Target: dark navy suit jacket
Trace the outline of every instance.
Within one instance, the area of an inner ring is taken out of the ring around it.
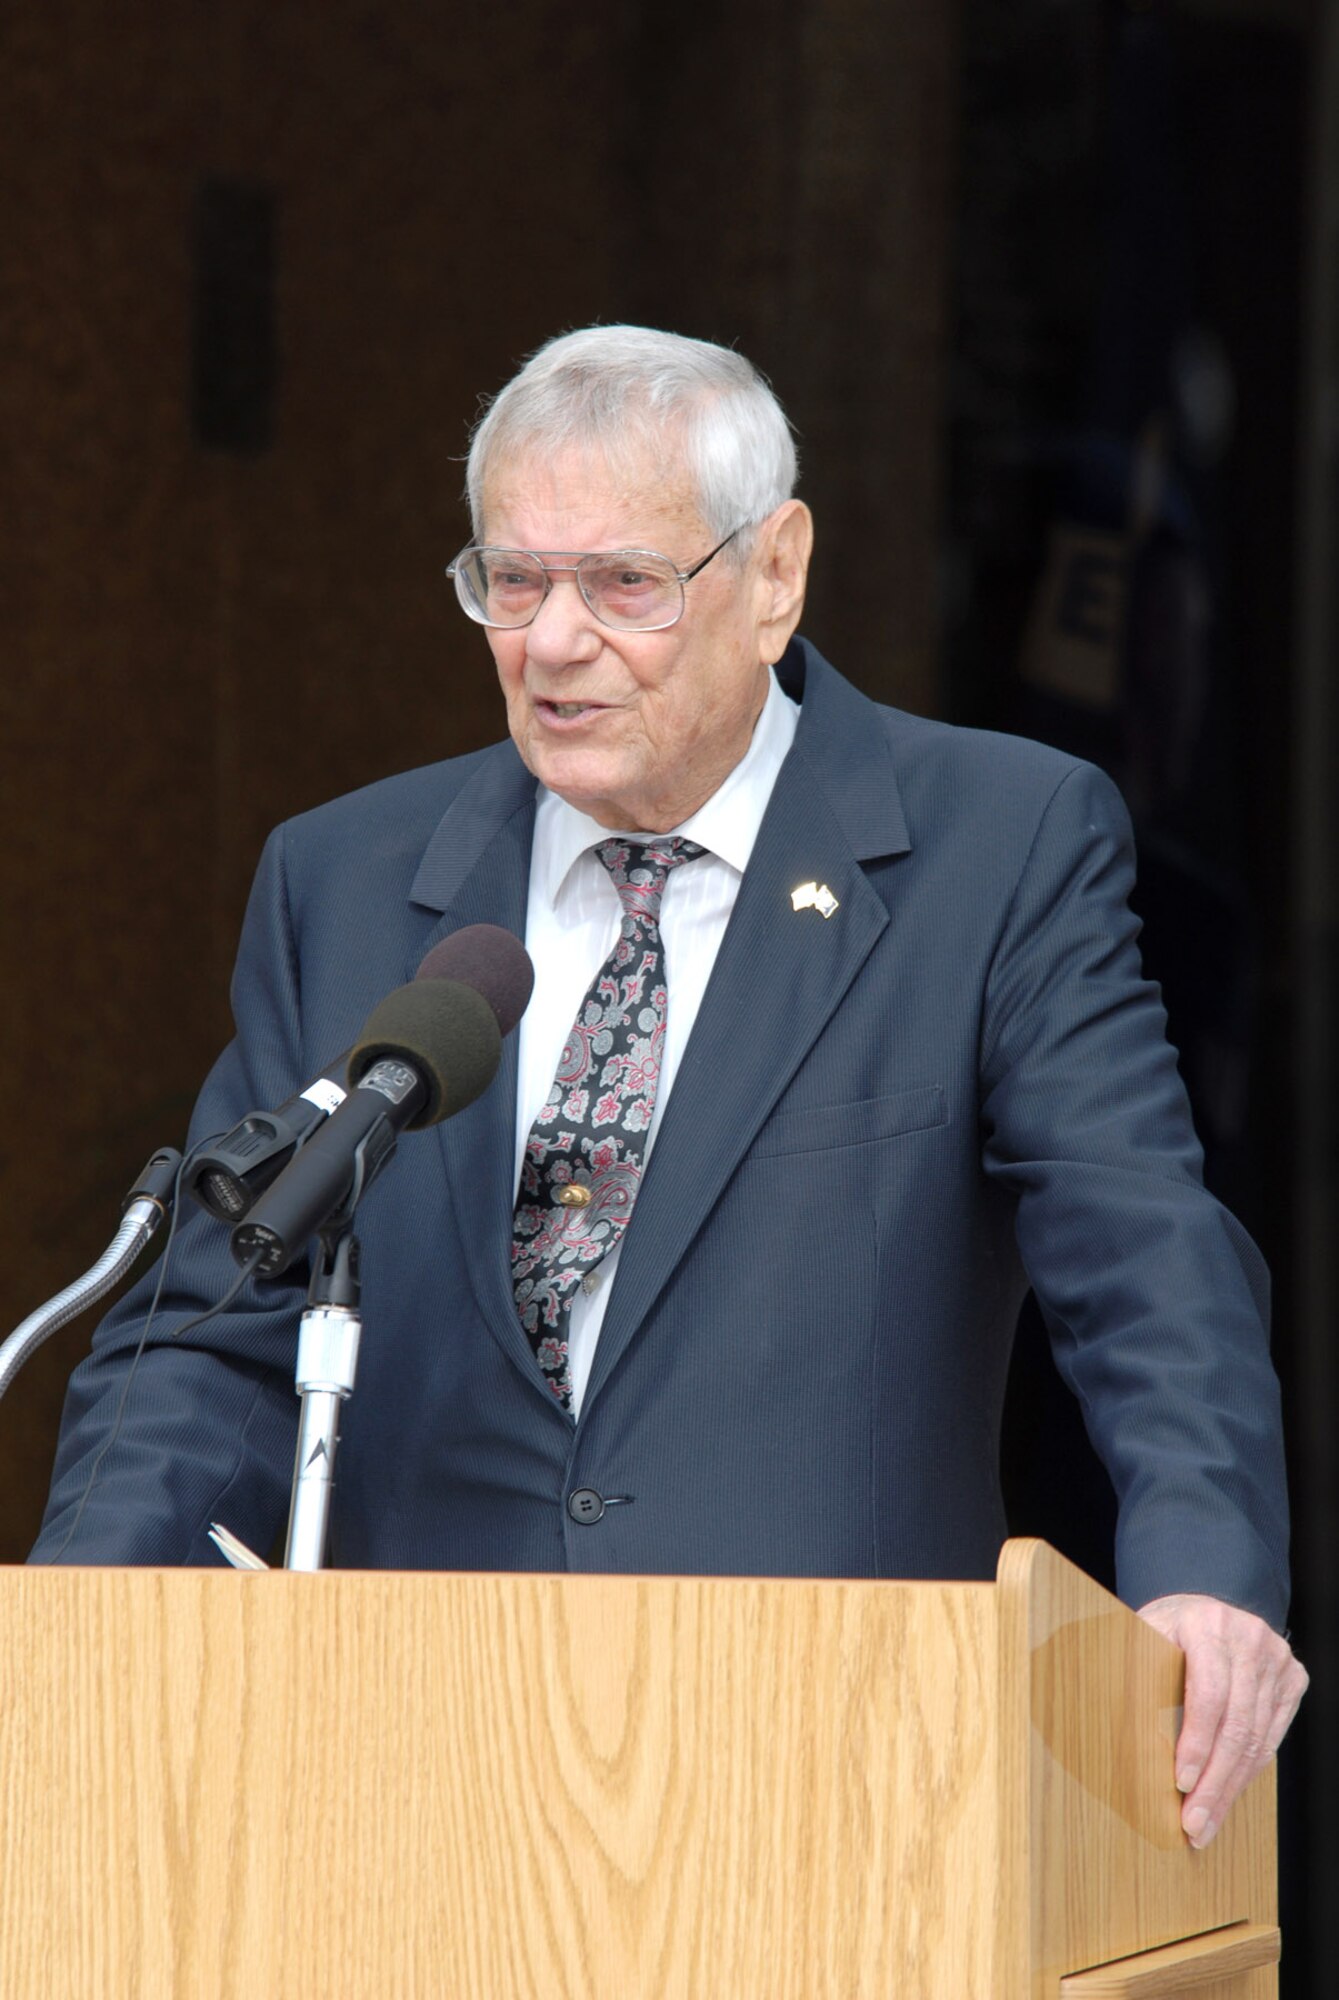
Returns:
[[[509,1293],[516,1045],[483,1099],[435,1131],[412,1136],[361,1206],[365,1325],[358,1383],[344,1421],[332,1555],[342,1565],[862,1576],[990,1576],[1004,1529],[997,1474],[1000,1412],[1015,1316],[1030,1281],[1120,1500],[1118,1578],[1131,1603],[1175,1589],[1205,1590],[1283,1621],[1286,1527],[1277,1391],[1266,1352],[1264,1268],[1249,1238],[1201,1186],[1199,1154],[1155,989],[1142,980],[1130,913],[1131,835],[1117,793],[1096,770],[1032,743],[929,723],[869,703],[800,640],[778,670],[803,706],[644,1177],[576,1426],[544,1389]],[[238,1034],[204,1087],[194,1138],[282,1100],[351,1042],[371,1006],[451,930],[481,920],[523,932],[536,785],[508,744],[383,782],[289,822],[267,845],[244,928],[234,990]],[[212,1562],[212,1519],[266,1550],[283,1523],[294,1441],[293,1343],[306,1278],[253,1287],[229,1314],[175,1344],[165,1333],[235,1276],[221,1225],[197,1216],[174,1248],[170,1292],[66,1561]],[[54,1557],[109,1428],[145,1310],[143,1286],[107,1320],[71,1385],[39,1560]],[[791,890],[812,879],[839,899],[835,915],[792,909]],[[585,1524],[566,1505],[578,1488],[622,1501]]]

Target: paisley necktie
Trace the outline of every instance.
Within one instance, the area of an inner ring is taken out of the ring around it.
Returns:
[[[624,914],[613,950],[594,978],[564,1045],[553,1084],[527,1139],[514,1222],[512,1277],[517,1306],[548,1388],[566,1410],[573,1404],[566,1329],[576,1291],[622,1239],[637,1195],[663,1055],[667,1008],[664,950],[659,925],[662,894],[670,872],[706,850],[676,835],[639,843],[610,839],[595,850],[618,891]]]

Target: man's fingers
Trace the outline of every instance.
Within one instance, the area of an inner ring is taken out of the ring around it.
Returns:
[[[1213,1838],[1234,1798],[1275,1755],[1309,1681],[1284,1640],[1256,1616],[1209,1598],[1190,1596],[1157,1600],[1140,1613],[1186,1653],[1185,1715],[1176,1750],[1176,1782],[1185,1795],[1181,1824],[1194,1846],[1203,1847]]]
[[[1241,1660],[1234,1663],[1228,1698],[1222,1710],[1208,1759],[1182,1810],[1182,1825],[1193,1845],[1203,1847],[1214,1837],[1231,1803],[1271,1757],[1268,1740],[1276,1708],[1275,1691],[1278,1674],[1272,1662]]]
[[[1232,1663],[1226,1646],[1210,1637],[1192,1643],[1181,1641],[1186,1652],[1186,1676],[1183,1721],[1176,1748],[1176,1783],[1185,1795],[1194,1792],[1214,1752],[1219,1730],[1229,1702],[1232,1679]]]

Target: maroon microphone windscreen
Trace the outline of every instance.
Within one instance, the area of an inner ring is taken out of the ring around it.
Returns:
[[[489,923],[463,927],[440,941],[425,956],[416,973],[416,979],[452,979],[481,993],[493,1009],[501,1035],[505,1036],[516,1026],[531,996],[534,980],[533,964],[520,941],[511,932]]]

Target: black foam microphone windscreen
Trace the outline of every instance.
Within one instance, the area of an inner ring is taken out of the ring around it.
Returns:
[[[426,1095],[403,1129],[421,1130],[470,1105],[491,1082],[500,1058],[502,1037],[494,1009],[484,994],[471,984],[438,975],[421,977],[386,996],[371,1013],[348,1059],[348,1077],[353,1088],[360,1088],[377,1063],[405,1063],[415,1071]]]

